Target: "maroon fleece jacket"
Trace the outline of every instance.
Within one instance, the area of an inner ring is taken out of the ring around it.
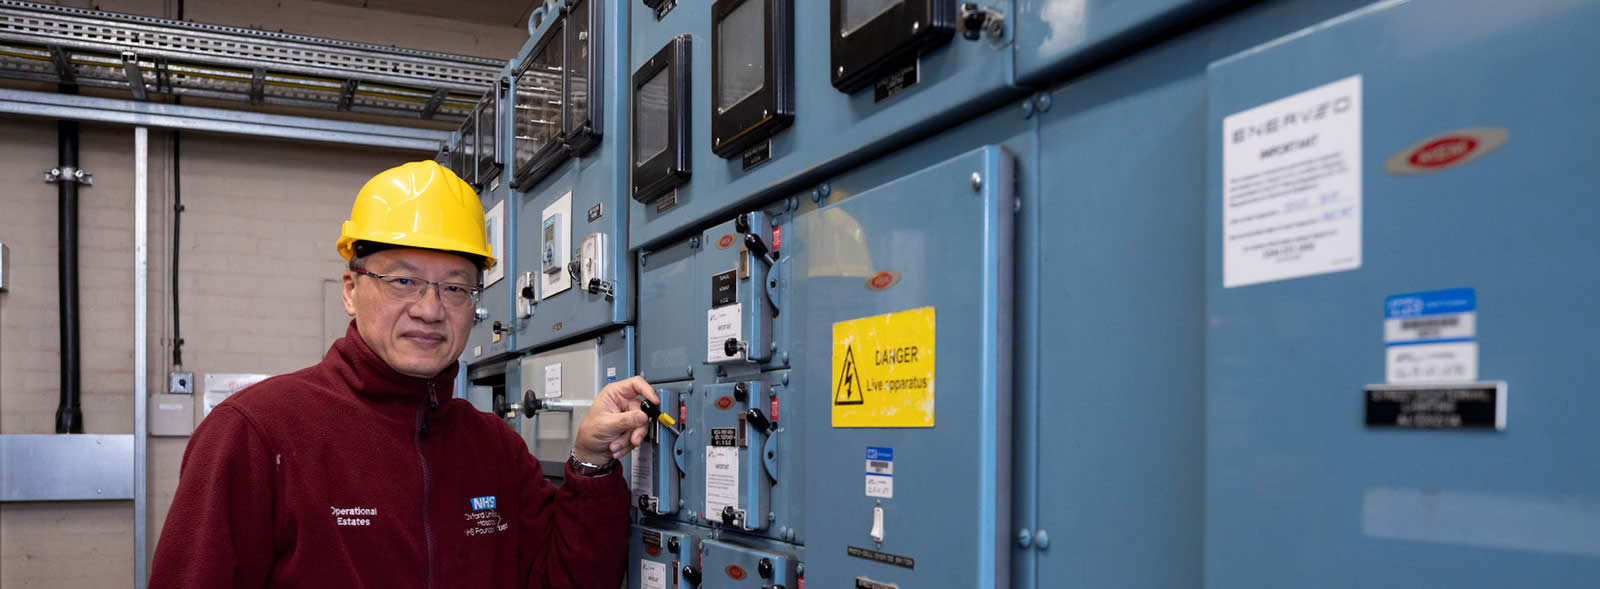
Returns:
[[[187,446],[176,494],[155,551],[150,588],[296,587],[301,588],[617,588],[623,576],[628,528],[628,492],[619,471],[591,479],[568,471],[561,489],[544,480],[524,441],[503,422],[452,396],[455,367],[429,381],[395,372],[369,349],[352,324],[320,363],[292,374],[271,378],[231,396],[202,421]]]

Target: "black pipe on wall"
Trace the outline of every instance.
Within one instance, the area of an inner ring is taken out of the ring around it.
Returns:
[[[79,130],[77,121],[58,121],[58,166],[63,173],[58,183],[58,250],[60,357],[60,401],[56,417],[56,433],[83,433],[83,419],[80,403],[80,368],[78,258],[78,182],[69,174],[79,166]]]

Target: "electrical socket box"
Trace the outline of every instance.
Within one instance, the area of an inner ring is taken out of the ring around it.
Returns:
[[[194,414],[194,396],[190,394],[155,394],[150,397],[148,406],[149,432],[151,436],[181,437],[192,435],[195,427]]]
[[[578,276],[581,288],[590,289],[592,284],[597,288],[601,282],[607,282],[606,246],[605,233],[592,233],[584,238],[580,246],[578,256]]]

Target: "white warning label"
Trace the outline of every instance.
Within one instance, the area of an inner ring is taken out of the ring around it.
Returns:
[[[1223,122],[1222,237],[1224,287],[1235,287],[1360,268],[1362,257],[1362,120],[1360,76],[1353,76],[1226,117]]]

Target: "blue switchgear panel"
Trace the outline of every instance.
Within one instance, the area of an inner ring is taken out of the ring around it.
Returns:
[[[788,589],[798,587],[798,562],[794,554],[744,546],[731,541],[705,540],[701,557],[703,578],[697,586],[709,588],[730,589]]]
[[[485,274],[486,282],[474,311],[473,324],[462,359],[470,364],[501,358],[512,351],[512,326],[514,322],[512,314],[512,292],[515,282],[511,277],[517,258],[505,246],[516,233],[516,221],[507,209],[510,192],[501,182],[491,188],[487,186],[480,194],[486,213],[486,225],[491,243],[500,248],[494,252],[498,259],[496,268]],[[490,282],[488,279],[503,276]]]
[[[550,162],[552,150],[565,154],[556,164],[530,163],[522,169],[541,168],[542,176],[519,183],[509,204],[521,227],[515,237],[518,265],[506,275],[515,288],[517,351],[535,350],[633,320],[633,261],[626,242],[629,120],[628,13],[634,0],[568,0],[549,16],[523,52],[517,69],[522,77],[547,76],[552,70],[563,83],[548,86],[563,89],[557,103],[568,107],[537,121],[564,128],[546,133],[565,142],[541,151]],[[512,135],[504,140],[507,150],[528,157],[527,134],[542,128],[530,118],[542,113],[520,103],[505,119],[509,127],[523,129],[523,141]],[[558,42],[564,44],[560,65],[523,69],[520,64],[549,54],[539,51]],[[542,85],[523,83],[519,77],[518,98],[537,104],[541,91],[557,91]],[[510,184],[517,170],[514,160],[506,175]]]
[[[629,589],[692,589],[700,586],[702,542],[700,533],[696,530],[673,527],[660,527],[653,524],[632,525],[630,532],[629,565],[627,572]]]
[[[701,237],[696,235],[655,250],[642,250],[638,253],[639,311],[637,323],[639,337],[640,373],[650,383],[696,379],[696,367],[705,367],[706,346],[703,308],[709,295],[707,280],[702,280],[698,271],[697,257],[702,247]]]
[[[664,195],[631,205],[629,240],[631,248],[652,247],[782,196],[809,175],[838,171],[934,131],[962,121],[1026,92],[1011,85],[1013,53],[1008,15],[1015,14],[1013,0],[990,0],[971,3],[978,14],[963,18],[954,0],[908,0],[895,9],[875,11],[888,4],[813,0],[747,1],[743,2],[664,2],[665,14],[639,5],[631,11],[631,70],[640,71],[678,34],[691,38],[688,100],[672,102],[689,110],[687,183]],[[782,51],[762,53],[761,48],[781,41],[781,22],[761,25],[785,9],[792,28],[792,116],[783,114],[782,99],[771,116],[789,118],[793,123],[738,154],[718,148],[718,142],[741,141],[746,136],[720,137],[716,126],[745,103],[719,104],[712,97],[744,96],[737,91],[750,90],[750,100],[761,99],[779,81],[739,87],[739,69],[759,64],[754,76],[788,67]],[[836,85],[841,66],[848,75],[860,72],[871,77],[863,87],[845,92]],[[664,122],[661,129],[641,125],[635,132],[649,132],[647,146],[669,146]],[[668,87],[662,85],[662,98],[640,107],[662,108]],[[969,40],[963,23],[977,23]],[[834,18],[840,4],[849,10]],[[741,62],[745,48],[754,52]]]
[[[1127,50],[1225,9],[1230,5],[1245,4],[1239,0],[1147,0],[1136,2],[1113,0],[1051,1],[1021,1],[1016,26],[1016,75],[1019,83],[1037,87],[1050,84],[1063,75],[1114,59]]]
[[[1591,146],[1600,134],[1600,78],[1593,74],[1600,3],[1549,0],[1521,2],[1419,0],[1382,3],[1213,64],[1208,75],[1207,344],[1205,570],[1207,587],[1593,587],[1600,576],[1600,451],[1593,422],[1600,409],[1594,386],[1597,272],[1599,167]]]
[[[677,420],[677,425],[669,427],[658,422],[651,424],[645,441],[628,456],[630,495],[633,499],[633,504],[644,517],[671,515],[679,511],[681,490],[686,470],[685,442],[682,430],[686,427],[688,394],[694,388],[690,382],[675,383],[652,383],[659,398],[661,411]]]
[[[937,163],[795,218],[793,235],[785,237],[785,246],[806,278],[798,282],[794,308],[800,333],[796,385],[811,401],[799,427],[805,429],[803,525],[807,535],[807,578],[817,586],[839,587],[866,582],[912,587],[1009,587],[1011,382],[1010,343],[1016,161],[1005,148],[989,145]]]
[[[800,534],[794,527],[798,518],[794,511],[799,499],[801,475],[798,462],[783,450],[788,447],[794,452],[803,452],[802,432],[797,428],[782,428],[782,408],[787,404],[791,414],[805,412],[788,385],[789,371],[778,371],[753,376],[750,380],[704,386],[700,402],[700,414],[692,440],[701,443],[692,450],[702,455],[702,470],[689,482],[701,488],[701,503],[693,507],[711,525],[786,541],[796,541]]]
[[[777,320],[782,313],[783,292],[789,283],[782,270],[786,267],[775,244],[781,244],[783,207],[775,213],[757,211],[738,215],[735,219],[715,226],[703,233],[701,242],[704,246],[698,257],[699,279],[708,285],[709,296],[703,307],[707,316],[705,331],[707,348],[704,362],[718,366],[723,376],[761,367],[781,367],[786,365],[789,352],[786,339],[776,332],[788,323]]]

